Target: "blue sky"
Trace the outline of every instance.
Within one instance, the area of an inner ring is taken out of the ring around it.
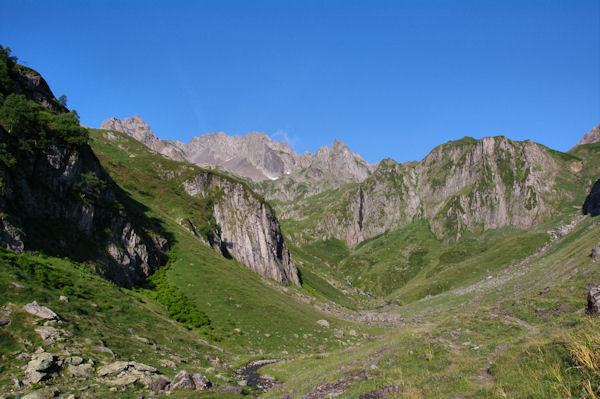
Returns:
[[[421,159],[435,146],[451,139],[504,135],[517,140],[531,139],[563,152],[575,145],[582,135],[600,123],[600,1],[488,1],[217,1],[54,1],[0,0],[0,43],[13,49],[13,55],[43,74],[56,95],[67,94],[70,108],[77,109],[85,125],[97,127],[107,118],[141,115],[159,137],[187,141],[194,136],[220,130],[232,135],[261,130],[278,140],[285,138],[297,152],[312,151],[339,138],[371,163],[390,156],[398,162]]]

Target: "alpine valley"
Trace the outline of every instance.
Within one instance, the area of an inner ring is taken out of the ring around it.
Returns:
[[[255,132],[240,137],[217,133],[195,137],[188,143],[159,139],[140,116],[106,119],[99,129],[81,127],[77,114],[56,98],[39,72],[19,64],[7,48],[0,47],[0,361],[0,398],[143,398],[147,397],[260,398],[534,398],[599,397],[600,386],[600,250],[600,125],[589,132],[565,132],[577,145],[565,154],[531,141],[514,141],[506,137],[464,138],[438,145],[422,161],[399,163],[389,158],[372,165],[338,139],[312,153],[298,154],[287,144]]]

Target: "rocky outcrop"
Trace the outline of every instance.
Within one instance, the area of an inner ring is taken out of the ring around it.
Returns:
[[[38,72],[22,65],[16,65],[14,71],[16,72],[13,76],[13,91],[17,94],[23,95],[42,105],[52,112],[57,113],[68,112],[67,108],[56,100],[52,92],[47,83]]]
[[[102,167],[91,149],[85,142],[85,131],[78,126],[68,125],[58,134],[49,135],[47,131],[52,128],[42,124],[37,109],[32,108],[26,117],[39,121],[28,125],[18,125],[20,130],[9,133],[0,125],[0,246],[18,252],[29,249],[60,256],[68,256],[78,261],[94,260],[94,271],[122,286],[129,286],[139,282],[167,261],[168,242],[161,235],[160,229],[139,211],[140,207],[119,188]],[[54,98],[47,84],[37,72],[19,65],[12,65],[13,93],[23,95],[58,115],[68,110]],[[80,135],[81,140],[69,140],[71,133]]]
[[[48,320],[59,320],[58,315],[50,309],[44,306],[40,306],[36,300],[32,302],[27,304],[23,308],[23,310],[40,318]]]
[[[185,161],[185,155],[182,150],[178,148],[169,141],[162,141],[155,136],[150,127],[139,115],[135,115],[135,116],[121,120],[114,117],[104,121],[101,126],[101,129],[118,131],[126,134],[134,138],[153,150],[175,160],[181,161]]]
[[[124,205],[131,201],[110,178],[101,166],[92,151],[87,145],[80,148],[54,140],[46,149],[33,154],[18,154],[18,167],[0,169],[0,175],[4,183],[4,195],[0,197],[0,211],[2,215],[2,232],[0,246],[20,252],[24,248],[41,249],[51,253],[66,254],[78,260],[96,260],[100,262],[94,269],[97,273],[125,287],[140,282],[155,270],[166,263],[167,241],[159,233],[157,228],[134,210]],[[9,140],[8,134],[0,127],[0,141],[4,142]]]
[[[589,195],[587,196],[582,209],[584,215],[596,216],[600,214],[600,179],[598,179],[591,189]]]
[[[343,240],[351,247],[366,239],[420,219],[428,219],[432,232],[439,238],[457,238],[465,231],[480,231],[508,226],[526,228],[538,224],[551,214],[554,208],[550,205],[561,199],[568,199],[569,193],[557,190],[556,183],[561,166],[546,147],[528,141],[516,142],[503,137],[489,137],[481,140],[467,138],[439,146],[420,162],[399,164],[390,159],[382,161],[372,175],[359,184],[348,188],[335,200],[327,204],[304,234],[310,240],[334,237]],[[295,216],[293,210],[281,217]]]
[[[585,144],[590,144],[600,142],[600,125],[599,125],[595,127],[590,131],[590,132],[584,135],[582,139],[578,142],[577,146]]]
[[[298,273],[283,239],[279,223],[271,207],[247,186],[235,180],[209,172],[200,172],[192,179],[185,181],[183,185],[186,192],[193,196],[211,197],[213,204],[213,215],[221,230],[215,232],[217,247],[224,253],[229,254],[261,276],[275,280],[282,284],[291,284],[300,285]]]
[[[241,176],[247,177],[257,182],[262,181],[281,180],[274,189],[270,189],[271,197],[282,199],[295,198],[299,193],[305,194],[303,182],[315,183],[326,179],[327,184],[310,184],[313,191],[319,192],[323,189],[349,182],[359,182],[369,176],[373,168],[357,154],[350,151],[346,145],[336,139],[331,147],[323,146],[314,154],[307,152],[299,155],[284,142],[276,142],[264,133],[251,132],[243,136],[229,136],[222,132],[193,137],[189,144],[167,140],[159,140],[141,118],[137,115],[121,120],[113,117],[103,122],[100,128],[123,132],[143,143],[152,149],[172,159],[181,161],[185,160],[203,167],[220,167]]]

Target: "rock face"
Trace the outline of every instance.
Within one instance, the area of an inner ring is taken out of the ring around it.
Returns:
[[[175,141],[159,140],[141,118],[137,115],[131,118],[120,120],[114,117],[103,122],[100,129],[116,130],[127,134],[167,157],[180,161],[185,160],[203,167],[220,167],[255,181],[272,180],[284,178],[278,191],[282,197],[293,197],[298,194],[293,183],[305,181],[319,181],[327,178],[337,183],[358,182],[369,176],[373,168],[357,154],[350,151],[346,145],[336,139],[331,147],[323,146],[314,154],[307,152],[303,154],[296,153],[284,142],[276,142],[264,133],[251,132],[244,136],[228,136],[222,132],[195,137],[187,144]],[[317,184],[314,190],[321,186]]]
[[[213,201],[213,213],[216,223],[220,226],[220,230],[215,232],[215,246],[224,253],[228,253],[249,268],[261,276],[273,279],[283,284],[291,284],[300,285],[297,269],[293,263],[284,241],[279,223],[270,206],[260,198],[246,185],[234,180],[209,172],[200,172],[194,178],[183,183],[185,191],[192,196],[211,196]]]
[[[169,141],[161,141],[155,136],[150,127],[139,115],[135,115],[135,116],[121,120],[114,117],[104,121],[101,126],[101,129],[120,131],[134,138],[155,151],[161,153],[174,160],[183,161],[186,159],[183,151]]]
[[[598,179],[592,188],[584,203],[582,211],[584,215],[588,215],[595,216],[600,215],[600,179]]]
[[[29,150],[21,148],[18,140],[19,132],[9,133],[0,126],[0,144],[7,148],[15,163],[0,162],[0,179],[3,183],[0,198],[0,246],[18,252],[28,249],[42,250],[47,253],[74,258],[79,261],[93,260],[101,264],[94,271],[124,287],[139,282],[167,261],[168,242],[160,235],[159,228],[153,224],[132,205],[132,201],[107,174],[88,145],[70,143],[54,136],[43,145]],[[52,112],[61,113],[67,109],[56,101],[46,83],[37,72],[18,66],[22,72],[15,80],[15,93],[20,93],[48,108]]]
[[[594,143],[600,142],[600,125],[599,125],[595,127],[590,131],[590,132],[584,135],[577,145],[589,144]]]
[[[568,198],[569,193],[560,192],[554,185],[561,167],[548,149],[531,141],[515,142],[503,137],[488,137],[481,140],[466,138],[439,146],[420,162],[399,164],[390,159],[381,161],[373,174],[361,183],[347,189],[336,199],[326,204],[325,208],[305,232],[308,240],[336,237],[351,247],[366,239],[419,219],[428,219],[432,232],[439,238],[457,238],[465,231],[480,231],[507,226],[526,228],[539,223],[551,214],[553,207],[549,206],[559,198]],[[300,216],[292,210],[280,212],[280,217],[284,218]],[[295,209],[302,208],[301,202]]]

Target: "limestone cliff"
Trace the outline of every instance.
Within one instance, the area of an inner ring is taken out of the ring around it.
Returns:
[[[383,160],[372,175],[361,183],[347,188],[337,200],[326,205],[321,214],[304,233],[306,239],[340,238],[351,247],[366,239],[419,219],[427,219],[434,234],[439,238],[457,238],[466,230],[475,232],[507,226],[526,228],[538,224],[553,212],[556,203],[569,198],[570,192],[562,192],[556,185],[563,166],[547,148],[529,141],[516,142],[503,137],[490,137],[480,140],[466,138],[439,146],[420,162],[398,164],[392,160]]]
[[[283,284],[291,284],[300,285],[298,273],[285,244],[277,218],[269,205],[244,184],[229,178],[206,171],[197,173],[193,178],[183,183],[185,191],[191,196],[211,196],[213,204],[213,214],[219,227],[215,234],[219,249],[225,254],[229,254],[258,274],[277,281]]]

